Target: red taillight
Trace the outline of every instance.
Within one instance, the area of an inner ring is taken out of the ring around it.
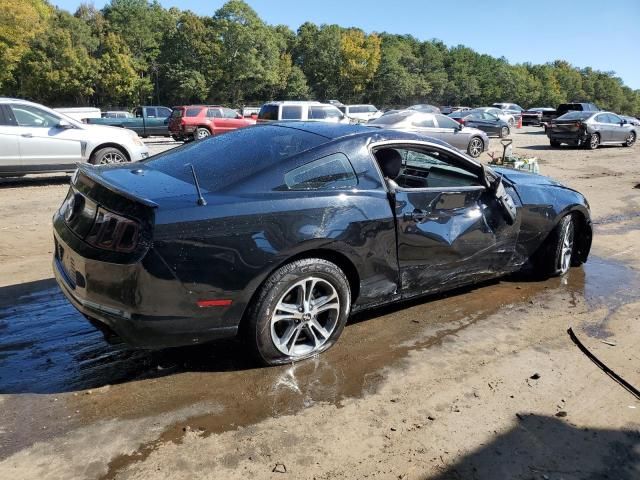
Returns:
[[[132,252],[136,247],[138,242],[139,230],[139,224],[135,221],[116,214],[99,207],[97,211],[94,223],[89,233],[86,238],[87,243],[102,249],[123,252]]]
[[[455,120],[459,123],[463,125],[465,124],[465,119],[461,118],[456,118]]]

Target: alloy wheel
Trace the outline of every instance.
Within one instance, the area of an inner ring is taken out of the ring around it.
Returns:
[[[201,128],[197,130],[197,139],[202,139],[207,137],[211,135],[210,134],[208,130],[203,128]]]
[[[328,341],[336,327],[340,313],[340,301],[335,287],[328,281],[318,277],[311,276],[298,281],[283,294],[276,305],[270,320],[271,338],[275,347],[282,353],[291,357],[305,356],[317,351]]]
[[[596,149],[599,145],[599,136],[596,134],[592,134],[589,141],[590,142],[589,144],[591,149]]]
[[[482,140],[476,137],[472,139],[469,145],[469,152],[471,156],[475,158],[479,156],[482,152],[483,144]]]
[[[506,127],[502,127],[501,132],[501,138],[504,138],[508,136],[510,132],[508,127],[504,126]]]
[[[101,164],[112,164],[125,163],[126,159],[123,154],[116,152],[108,152],[101,158],[100,163]]]
[[[559,262],[559,266],[560,274],[563,275],[568,271],[571,265],[572,255],[573,251],[574,235],[574,229],[573,222],[569,222],[563,234],[560,256]]]
[[[630,147],[631,146],[635,143],[636,139],[636,135],[634,132],[630,132],[626,140],[625,144]]]

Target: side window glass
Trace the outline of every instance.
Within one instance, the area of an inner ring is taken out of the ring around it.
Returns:
[[[595,118],[595,121],[599,123],[607,123],[608,121],[609,120],[605,117],[607,116],[602,114],[601,115],[597,115]]]
[[[438,121],[438,126],[441,128],[447,128],[454,129],[458,128],[458,123],[450,118],[443,115],[436,115],[437,123]]]
[[[51,128],[56,126],[59,122],[59,118],[41,109],[27,105],[14,104],[11,107],[13,114],[19,126]]]
[[[435,188],[480,186],[481,184],[476,175],[457,165],[455,161],[451,160],[447,154],[437,151],[423,151],[403,150],[397,149],[403,157],[403,167],[400,174],[395,180],[398,185],[403,188]]]
[[[135,111],[133,112],[135,117],[138,118],[142,117],[142,112],[141,108],[137,108],[133,110]]]
[[[413,127],[424,128],[434,128],[435,126],[434,120],[433,117],[429,117],[424,119],[412,122]]]
[[[300,120],[302,117],[302,107],[300,106],[282,105],[282,111],[281,118],[284,120]]]
[[[609,123],[616,124],[621,124],[619,123],[623,120],[621,118],[613,114],[609,114],[607,115],[608,117]]]
[[[157,113],[156,108],[151,107],[147,107],[146,109],[146,113],[148,118],[155,118],[157,117]]]
[[[219,109],[217,109],[211,108],[207,110],[207,117],[212,118],[220,118],[223,116],[222,115]]]
[[[223,117],[226,118],[231,119],[235,119],[237,116],[238,115],[236,111],[228,108],[224,108],[226,109],[223,109]]]
[[[159,117],[165,118],[170,116],[172,112],[171,109],[166,108],[162,107],[163,108],[157,108],[157,113]]]
[[[311,162],[294,169],[285,174],[285,183],[290,190],[313,190],[330,189],[351,188],[357,186],[357,178],[354,170],[348,158],[343,153],[336,153]]]
[[[0,125],[5,126],[16,126],[17,124],[16,120],[10,108],[4,105],[0,105]]]

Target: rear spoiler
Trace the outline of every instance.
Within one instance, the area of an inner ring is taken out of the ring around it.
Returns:
[[[134,201],[151,208],[159,208],[158,204],[150,199],[135,195],[121,188],[117,185],[106,181],[104,177],[100,173],[100,167],[86,163],[77,163],[78,173],[83,175],[98,183],[109,190],[122,196],[130,200]]]

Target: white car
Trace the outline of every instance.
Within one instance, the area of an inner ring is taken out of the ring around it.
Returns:
[[[348,118],[354,119],[358,121],[365,122],[378,118],[382,116],[382,112],[373,105],[367,104],[360,104],[356,105],[350,105],[338,106],[339,110],[343,112]]]
[[[96,164],[119,163],[142,160],[149,156],[149,150],[135,132],[117,127],[85,124],[56,111],[35,103],[24,100],[0,97],[0,177],[17,176],[34,173],[59,172],[70,172],[76,169],[76,163],[85,162]]]
[[[495,107],[480,107],[472,110],[483,111],[489,113],[508,123],[511,128],[515,125],[515,118],[513,114],[507,113],[500,109]]]
[[[336,106],[313,101],[274,101],[263,104],[258,114],[257,122],[261,123],[273,121],[317,121],[335,123],[349,123],[349,118],[344,115]]]

